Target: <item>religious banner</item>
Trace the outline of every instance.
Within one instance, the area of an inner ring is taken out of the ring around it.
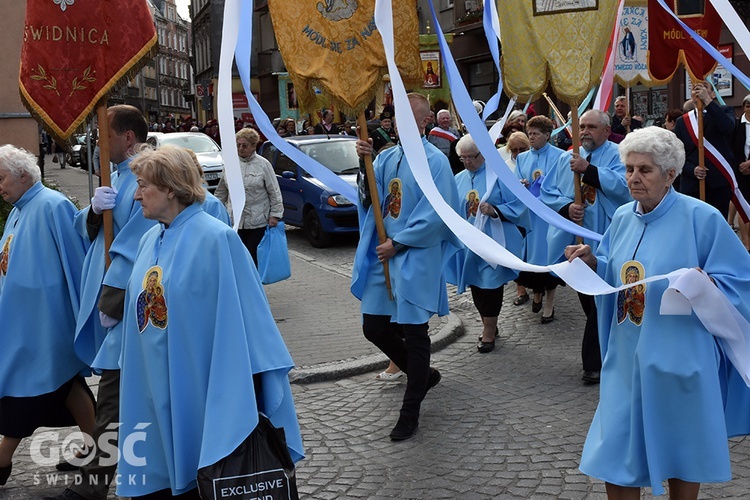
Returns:
[[[333,0],[297,2],[293,6],[286,0],[269,0],[268,5],[280,52],[294,84],[300,108],[308,113],[317,107],[313,86],[317,87],[347,114],[358,114],[374,97],[387,71],[387,66],[381,37],[374,22],[375,0]],[[419,29],[416,0],[408,0],[400,3],[394,11],[394,24],[399,27],[396,49],[396,59],[403,76],[415,85],[423,83],[424,78],[419,52]]]
[[[556,95],[565,102],[576,105],[582,101],[593,86],[599,82],[619,3],[611,0],[496,0],[503,41],[502,71],[506,93],[524,102],[536,99],[551,85]]]
[[[134,74],[156,49],[157,37],[152,17],[144,0],[27,0],[26,14],[19,79],[19,87],[23,102],[33,115],[39,118],[48,131],[62,141],[70,137],[84,122],[93,109],[123,77]]]
[[[657,0],[648,0],[649,21],[648,25],[649,41],[648,71],[655,84],[669,82],[679,66],[682,63],[692,79],[702,80],[711,74],[716,64],[714,58],[703,50],[659,4]],[[710,1],[678,0],[665,0],[666,5],[687,25],[714,47],[718,44],[722,25],[721,19],[712,5]]]
[[[440,51],[422,51],[420,55],[422,63],[423,76],[423,88],[428,89],[437,88],[441,88],[441,76]]]
[[[652,85],[648,72],[647,60],[648,44],[648,9],[645,0],[635,0],[626,3],[623,9],[615,54],[615,81],[626,87],[634,86],[639,82],[647,86]]]

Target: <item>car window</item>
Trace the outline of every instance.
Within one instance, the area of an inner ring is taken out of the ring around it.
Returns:
[[[279,154],[274,168],[276,173],[280,175],[285,171],[296,172],[296,165],[291,160],[288,156],[283,153],[279,152]]]
[[[355,145],[356,141],[350,141],[329,141],[313,144],[304,144],[300,146],[301,151],[322,164],[335,173],[339,174],[344,173],[353,173],[357,171],[359,166],[359,159],[356,153]]]
[[[167,144],[186,148],[190,149],[196,153],[205,153],[218,152],[221,150],[218,146],[212,139],[207,136],[198,135],[182,136],[170,134],[166,134],[160,137],[159,141],[160,145]]]

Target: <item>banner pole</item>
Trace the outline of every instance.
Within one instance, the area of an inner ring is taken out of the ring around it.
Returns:
[[[97,113],[99,132],[100,162],[100,177],[102,186],[111,186],[110,167],[109,134],[109,122],[106,104],[100,104],[97,108]],[[103,218],[104,243],[105,259],[105,269],[108,268],[111,262],[109,252],[114,236],[112,210],[104,210],[102,214]]]
[[[698,99],[697,108],[698,138],[698,159],[699,167],[705,168],[704,132],[703,110],[704,106],[702,99]],[[705,201],[706,195],[705,178],[703,179],[699,179],[699,193],[701,201]]]
[[[630,117],[630,88],[629,83],[626,88],[626,117]],[[631,133],[631,128],[629,124],[625,129],[627,134]]]
[[[367,185],[368,183],[376,227],[380,244],[384,244],[387,239],[383,218],[372,161],[371,155],[365,155],[363,159],[365,166]],[[368,140],[368,130],[364,110],[361,110],[358,116],[358,120],[359,138],[367,143]],[[393,300],[389,270],[389,264],[387,260],[383,261],[385,281],[389,299]]]
[[[573,140],[572,149],[573,154],[578,155],[580,154],[580,134],[578,110],[579,103],[575,102],[571,107],[572,137]],[[578,205],[582,205],[581,184],[581,180],[580,173],[574,170],[574,203]],[[578,235],[576,239],[578,244],[581,244],[584,240]],[[583,220],[578,224],[583,226]]]

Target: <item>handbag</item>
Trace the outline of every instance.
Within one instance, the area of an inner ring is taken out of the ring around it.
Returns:
[[[263,284],[269,284],[278,282],[286,279],[291,276],[291,268],[286,239],[285,228],[283,221],[279,221],[276,227],[266,227],[265,233],[257,249],[258,266],[258,270]]]
[[[198,470],[197,481],[200,497],[205,500],[260,498],[267,500],[295,500],[299,498],[296,483],[294,464],[287,447],[283,428],[276,429],[265,415],[259,414],[259,423],[248,437],[228,456],[211,465]]]

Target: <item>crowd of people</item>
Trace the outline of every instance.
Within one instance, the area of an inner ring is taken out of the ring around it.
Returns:
[[[11,145],[0,146],[0,196],[14,206],[0,242],[0,316],[5,319],[0,354],[0,486],[10,478],[15,448],[39,427],[76,425],[96,443],[116,426],[120,444],[145,421],[161,423],[147,428],[146,465],[110,458],[106,449],[94,447],[79,468],[82,478],[53,499],[104,499],[116,474],[143,474],[143,483],[118,485],[118,494],[134,498],[199,498],[195,480],[198,469],[226,457],[251,433],[261,412],[286,431],[289,453],[295,461],[302,457],[301,436],[286,374],[294,365],[276,326],[257,273],[257,248],[265,230],[283,219],[283,201],[270,163],[255,153],[262,136],[251,127],[237,126],[235,138],[246,197],[238,234],[229,227],[231,201],[224,177],[213,198],[202,185],[201,170],[193,153],[180,147],[145,147],[149,124],[135,107],[120,105],[108,109],[109,155],[115,167],[111,185],[97,188],[89,206],[79,211],[65,197],[42,186],[35,157]],[[611,286],[633,285],[606,296],[578,295],[585,320],[581,346],[583,384],[600,384],[600,401],[582,452],[581,471],[604,481],[610,498],[638,498],[646,485],[659,495],[666,480],[673,498],[696,499],[701,483],[729,479],[729,436],[750,434],[750,391],[723,349],[696,315],[664,316],[658,310],[667,282],[639,282],[681,268],[697,268],[706,276],[701,286],[717,287],[746,319],[750,283],[742,273],[750,264],[747,225],[735,236],[730,205],[737,195],[713,154],[700,163],[693,122],[700,111],[705,137],[732,167],[741,195],[750,194],[750,94],[744,99],[742,118],[718,104],[709,84],[698,82],[683,110],[667,112],[662,129],[629,115],[625,98],[616,98],[614,115],[594,109],[582,113],[579,122],[580,151],[555,146],[553,120],[514,111],[503,128],[498,157],[487,159],[446,108],[433,112],[427,98],[414,92],[408,96],[431,176],[448,207],[526,263],[545,266],[579,258]],[[400,142],[393,107],[384,108],[369,140],[358,139],[360,237],[354,258],[351,291],[361,301],[362,334],[392,360],[378,380],[406,380],[402,405],[389,439],[403,442],[417,432],[422,401],[443,376],[430,362],[429,318],[448,313],[448,282],[461,294],[468,288],[482,324],[475,350],[484,355],[495,351],[505,285],[515,280],[514,308],[529,304],[543,326],[555,322],[555,290],[566,283],[554,274],[522,272],[485,262],[454,235],[420,188]],[[532,213],[497,177],[488,160],[511,170],[530,193],[565,219],[604,236],[601,241],[576,238]],[[279,122],[279,135],[349,133],[353,125],[336,126],[331,110],[323,110],[320,124],[299,130],[293,118]],[[112,214],[115,237],[106,253],[104,213]],[[15,314],[25,302],[46,304],[31,316]],[[101,376],[95,399],[84,380],[93,371]],[[368,159],[373,159],[374,186],[365,180]],[[215,268],[202,265],[206,253],[217,256]],[[40,362],[27,363],[23,353],[33,349]],[[235,390],[230,402],[222,392],[229,383]],[[209,122],[203,132],[211,135],[216,124]],[[706,202],[698,200],[704,182]]]

